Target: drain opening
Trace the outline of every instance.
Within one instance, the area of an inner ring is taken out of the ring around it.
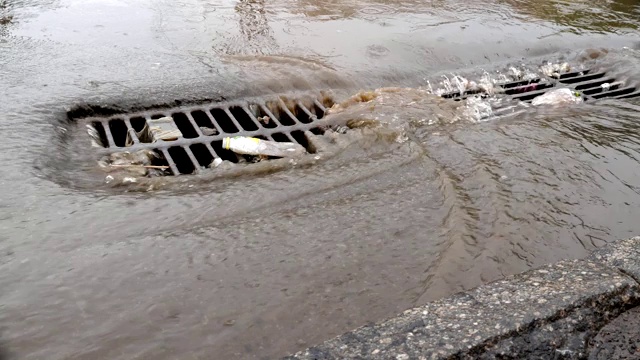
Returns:
[[[201,167],[207,168],[211,164],[214,159],[214,157],[210,150],[209,150],[205,144],[192,144],[190,148],[196,159]]]
[[[325,131],[323,129],[319,128],[313,128],[309,130],[315,135],[324,135]]]
[[[578,90],[590,89],[591,88],[599,87],[607,83],[611,83],[615,82],[615,79],[610,77],[606,77],[608,78],[602,78],[590,81],[582,82],[575,84],[574,85],[575,89]]]
[[[235,133],[240,132],[238,128],[227,114],[224,109],[220,108],[214,108],[209,111],[213,117],[214,121],[218,124],[223,132],[230,133]]]
[[[571,77],[565,78],[560,78],[560,82],[563,83],[568,84],[572,84],[580,82],[592,80],[604,77],[606,73],[592,73],[586,74],[582,76],[578,73],[577,75]]]
[[[275,133],[271,135],[274,141],[281,142],[290,142],[294,140],[290,138],[290,137],[282,133]]]
[[[294,113],[300,122],[307,124],[313,122],[316,118],[317,120],[317,115],[314,113],[315,109],[311,110],[302,104],[298,103],[300,104],[296,104]]]
[[[242,107],[235,106],[228,109],[231,114],[245,131],[255,131],[259,129],[258,125],[253,121],[249,115]]]
[[[598,98],[609,97],[617,97],[623,95],[632,94],[636,89],[633,87],[627,87],[625,88],[619,89],[615,89],[611,91],[602,92],[594,95],[591,97],[598,99]]]
[[[109,120],[109,128],[112,135],[115,146],[120,147],[124,147],[126,142],[127,134],[127,128],[124,120],[120,119]]]
[[[167,150],[169,154],[173,160],[178,171],[182,174],[190,174],[195,171],[195,167],[187,153],[184,148],[180,147],[172,147]]]
[[[133,129],[137,132],[141,132],[146,124],[146,119],[142,117],[133,117],[131,118],[130,119],[130,123]]]
[[[181,132],[184,138],[195,138],[199,136],[199,135],[194,128],[191,123],[189,119],[185,113],[178,112],[171,115],[175,124]]]
[[[538,91],[554,87],[554,84],[550,83],[541,82],[537,81],[538,82],[533,82],[528,84],[522,85],[515,87],[510,87],[504,92],[509,95],[513,95],[535,91]]]
[[[308,141],[306,136],[303,131],[297,130],[298,131],[293,131],[292,130],[291,135],[294,139],[297,142],[301,145],[310,153],[315,153],[314,149],[311,149]]]
[[[214,135],[220,132],[220,129],[213,124],[211,116],[206,115],[208,114],[201,110],[197,110],[190,113],[196,125],[200,128],[201,133],[206,136]]]

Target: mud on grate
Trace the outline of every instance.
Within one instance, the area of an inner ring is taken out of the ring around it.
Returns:
[[[257,157],[246,155],[239,155],[222,147],[224,137],[246,136],[279,142],[292,142],[300,144],[310,153],[314,152],[307,139],[307,132],[318,135],[323,134],[326,128],[317,121],[322,119],[334,102],[323,94],[319,96],[279,97],[232,102],[204,104],[174,108],[163,108],[105,116],[95,116],[80,118],[70,118],[75,122],[86,125],[98,156],[129,156],[129,160],[138,156],[133,154],[150,154],[151,163],[146,167],[154,170],[147,175],[155,176],[193,174],[211,166],[216,159],[225,160],[235,163],[257,161]],[[162,118],[169,119],[169,128],[178,128],[180,136],[168,140],[155,139],[145,136],[143,131],[150,123]]]
[[[508,82],[495,83],[496,93],[502,93],[513,99],[528,102],[552,90],[565,87],[580,92],[585,101],[603,98],[626,99],[640,96],[640,86],[618,80],[603,70],[584,69],[579,71],[573,71],[551,76],[543,76],[532,79]],[[490,96],[486,91],[477,89],[463,92],[456,91],[443,94],[440,96],[458,101],[477,95],[484,97]]]

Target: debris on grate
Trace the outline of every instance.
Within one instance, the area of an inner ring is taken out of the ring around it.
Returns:
[[[510,79],[503,74],[498,81],[492,80],[487,72],[478,83],[467,80],[459,76],[454,76],[451,80],[447,78],[442,82],[443,88],[435,92],[430,88],[436,95],[456,101],[466,101],[475,121],[484,121],[510,117],[526,112],[527,106],[554,105],[588,102],[603,98],[624,99],[640,97],[640,85],[628,79],[620,79],[603,69],[587,68],[578,70],[566,63],[559,63],[553,64],[548,62],[540,66],[537,73],[529,71],[518,71],[514,68],[510,68],[511,75]],[[479,111],[478,107],[482,107],[483,111]]]
[[[586,69],[575,71],[567,64],[554,64],[548,63],[541,66],[540,72],[542,76],[513,81],[498,82],[493,85],[492,91],[477,85],[462,91],[453,91],[441,94],[442,97],[459,101],[471,96],[489,97],[490,92],[506,94],[509,98],[530,103],[537,97],[555,89],[564,88],[580,93],[584,101],[603,98],[628,99],[626,98],[640,97],[640,87],[617,80],[604,70]]]
[[[264,100],[259,99],[225,103],[212,103],[177,108],[150,110],[132,113],[70,119],[86,125],[91,144],[101,156],[98,164],[107,174],[106,181],[135,182],[135,177],[148,177],[199,173],[202,169],[217,167],[224,161],[235,163],[249,163],[281,157],[294,157],[316,151],[310,144],[306,134],[322,135],[328,127],[320,121],[334,102],[324,93],[319,96],[304,96],[299,98],[281,97]]]

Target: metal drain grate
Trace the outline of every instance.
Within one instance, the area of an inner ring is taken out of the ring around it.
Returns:
[[[613,76],[608,75],[606,71],[595,71],[591,69],[561,74],[558,78],[548,77],[543,77],[527,80],[499,83],[495,86],[501,88],[505,94],[514,99],[526,102],[530,102],[535,98],[555,88],[565,87],[578,91],[583,94],[584,101],[596,99],[605,98],[625,99],[629,98],[640,97],[640,89],[636,86],[626,84],[625,82],[616,80]],[[458,101],[465,99],[470,96],[479,95],[485,97],[490,95],[482,90],[474,90],[461,93],[459,91],[443,94],[442,97],[449,98]]]
[[[294,142],[303,146],[309,152],[313,152],[309,145],[305,132],[309,131],[315,134],[324,134],[324,127],[317,124],[317,120],[322,119],[333,102],[326,97],[303,97],[295,99],[284,97],[262,100],[204,104],[196,106],[153,110],[99,117],[90,117],[76,120],[91,127],[99,141],[95,141],[95,146],[102,147],[98,152],[104,155],[127,152],[152,151],[158,156],[151,165],[167,169],[158,175],[176,175],[197,173],[208,167],[217,159],[227,160],[233,162],[254,161],[255,157],[239,155],[222,147],[223,138],[237,136],[253,137],[280,142]],[[140,134],[151,121],[171,116],[169,127],[177,128],[182,135],[171,140],[153,140]]]

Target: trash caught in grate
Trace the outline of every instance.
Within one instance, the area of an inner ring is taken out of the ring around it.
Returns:
[[[93,146],[102,157],[98,164],[109,172],[125,169],[132,176],[157,176],[191,174],[198,173],[203,169],[217,166],[225,160],[235,163],[244,162],[254,162],[273,158],[289,150],[296,154],[314,152],[307,139],[307,134],[323,134],[326,128],[316,121],[324,117],[328,107],[334,104],[327,96],[292,98],[281,96],[276,98],[261,100],[203,104],[195,106],[150,110],[133,113],[88,117],[76,120],[86,126]]]
[[[567,88],[580,94],[584,101],[603,98],[626,99],[640,96],[640,88],[615,79],[615,77],[608,75],[606,71],[596,71],[591,68],[578,71],[569,71],[562,73],[555,72],[549,76],[542,76],[526,80],[497,83],[495,85],[495,93],[502,93],[507,95],[512,99],[530,103],[537,97],[556,89]],[[476,88],[465,92],[456,91],[445,93],[440,96],[458,101],[477,95],[488,98],[489,94],[486,90]]]

